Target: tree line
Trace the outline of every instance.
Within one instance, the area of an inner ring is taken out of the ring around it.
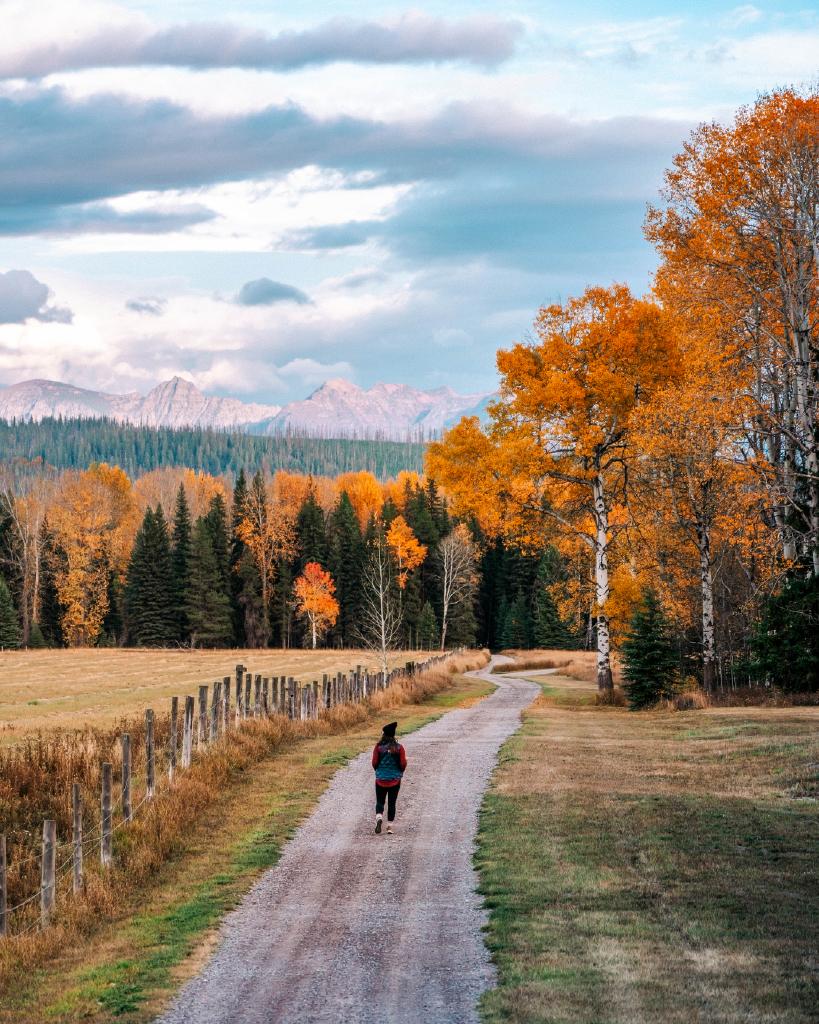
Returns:
[[[539,310],[535,340],[497,353],[502,388],[487,426],[468,418],[429,448],[427,467],[452,498],[455,514],[474,517],[485,535],[531,550],[558,549],[564,578],[559,607],[564,615],[591,628],[598,657],[598,683],[605,692],[612,687],[611,651],[643,630],[675,652],[675,674],[697,675],[708,689],[731,681],[772,683],[796,690],[819,689],[819,92],[781,89],[740,110],[730,125],[707,124],[695,131],[667,174],[660,201],[649,210],[644,231],[661,256],[651,294],[637,298],[624,286],[590,287],[581,295]]]
[[[523,554],[497,538],[487,543],[476,520],[454,518],[434,481],[407,471],[384,483],[365,471],[328,478],[289,473],[240,472],[234,481],[187,469],[161,469],[131,480],[120,467],[95,462],[85,470],[6,479],[0,491],[0,647],[113,645],[211,647],[369,646],[379,649],[453,647],[477,642],[505,646],[557,645],[578,640],[559,614],[551,591],[562,583],[556,551],[538,558]]]
[[[130,477],[164,467],[184,467],[216,475],[236,476],[243,467],[258,467],[269,474],[279,470],[309,474],[334,476],[346,472],[365,470],[384,480],[395,476],[402,470],[422,470],[424,444],[373,438],[335,439],[284,432],[268,437],[217,429],[154,427],[125,424],[109,419],[57,418],[33,422],[0,420],[0,449],[9,465],[15,465],[17,474],[40,473],[48,469],[84,469],[96,462],[120,466]]]

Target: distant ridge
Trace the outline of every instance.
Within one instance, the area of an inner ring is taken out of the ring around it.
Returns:
[[[201,427],[243,432],[266,437],[292,433],[302,436],[330,438],[377,438],[422,441],[438,435],[465,415],[483,416],[491,394],[459,394],[447,386],[426,391],[400,384],[379,383],[366,390],[344,379],[329,379],[305,399],[282,406],[246,402],[230,397],[208,396],[186,379],[175,377],[156,386],[144,396],[137,393],[117,394],[91,390],[56,381],[35,379],[0,388],[0,420],[36,423],[47,418],[80,419],[109,419],[116,422],[153,427]]]

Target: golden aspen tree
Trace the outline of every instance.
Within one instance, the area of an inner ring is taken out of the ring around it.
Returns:
[[[378,518],[385,498],[382,487],[373,474],[367,471],[346,472],[337,477],[335,482],[337,495],[346,492],[354,509],[362,531],[365,530],[371,517]]]
[[[621,511],[625,501],[631,422],[635,409],[660,387],[680,374],[679,355],[670,320],[654,302],[634,298],[624,285],[589,289],[581,297],[543,308],[535,324],[539,341],[497,353],[501,377],[500,398],[490,409],[491,423],[484,432],[474,419],[430,446],[427,471],[453,494],[457,508],[480,516],[484,491],[467,493],[490,475],[495,478],[487,496],[488,519],[506,531],[543,530],[546,521],[558,531],[580,538],[593,556],[594,567],[598,686],[605,691],[612,688],[609,626],[607,605],[610,593],[609,560],[612,541],[628,522]]]
[[[424,562],[427,554],[427,547],[418,541],[412,529],[402,515],[398,515],[392,522],[386,536],[388,546],[396,562],[398,569],[397,583],[400,589],[405,590],[410,574]]]
[[[741,108],[731,125],[705,124],[695,131],[667,174],[661,205],[650,210],[645,231],[664,259],[658,282],[719,311],[740,360],[753,369],[748,379],[749,416],[746,421],[746,443],[755,454],[753,463],[770,495],[764,513],[778,533],[786,561],[802,555],[819,575],[819,206],[819,89],[802,93],[785,88],[761,97],[753,106]]]
[[[125,572],[132,536],[136,510],[129,478],[120,468],[97,463],[84,472],[67,472],[62,479],[49,514],[49,520],[60,554],[54,573],[57,596],[62,609],[62,629],[69,646],[88,646],[96,643],[109,607],[108,588],[110,573],[120,576]]]
[[[296,547],[294,510],[272,500],[268,487],[261,472],[257,472],[246,495],[236,527],[236,534],[249,550],[258,570],[261,590],[262,613],[261,636],[262,646],[266,646],[270,637],[270,624],[269,613],[272,590],[277,564],[280,560],[292,557]]]

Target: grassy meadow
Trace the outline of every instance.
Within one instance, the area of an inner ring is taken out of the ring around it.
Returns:
[[[490,914],[487,940],[499,969],[499,987],[484,997],[481,1009],[486,1024],[632,1024],[636,1022],[779,1022],[793,1024],[817,1020],[819,993],[819,708],[725,707],[683,712],[661,710],[637,713],[596,703],[594,685],[575,664],[572,676],[533,674],[543,693],[525,715],[523,729],[506,744],[482,810],[476,863]]]
[[[320,679],[323,673],[347,672],[359,664],[374,671],[379,663],[371,651],[345,649],[293,650],[288,649],[184,650],[96,649],[0,651],[0,743],[13,741],[38,730],[108,727],[151,706],[157,713],[166,711],[165,705],[173,695],[195,694],[198,686],[233,674],[237,664],[243,664],[249,671],[267,676],[292,676],[301,681]],[[401,666],[408,660],[421,660],[430,656],[430,652],[400,651],[391,656],[391,664]]]

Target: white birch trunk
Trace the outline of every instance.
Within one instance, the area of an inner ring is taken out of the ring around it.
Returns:
[[[610,592],[608,562],[609,524],[603,484],[602,473],[592,482],[594,506],[595,534],[595,571],[597,654],[597,681],[599,690],[611,690],[613,686],[611,666],[609,629],[606,608]]]
[[[697,529],[697,536],[700,559],[700,569],[702,621],[703,686],[709,692],[714,688],[716,660],[714,614],[713,583],[713,572],[710,530],[701,524]]]

